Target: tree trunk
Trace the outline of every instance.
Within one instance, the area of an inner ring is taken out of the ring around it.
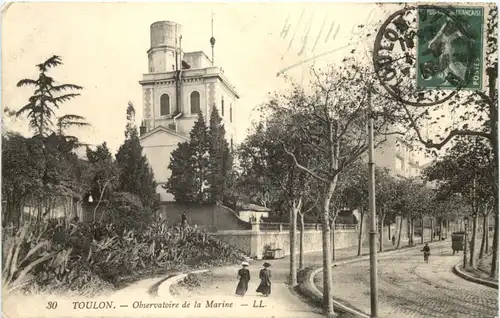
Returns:
[[[364,214],[362,208],[360,208],[360,223],[359,227],[358,244],[358,250],[357,255],[359,256],[361,255],[362,247],[362,238],[363,228]]]
[[[332,265],[330,227],[329,221],[330,217],[330,211],[329,209],[331,198],[335,189],[336,184],[336,180],[330,182],[325,188],[322,206],[322,219],[323,231],[322,235],[323,259],[323,308],[324,314],[332,316],[334,315],[332,287]]]
[[[413,217],[410,221],[410,231],[411,229],[410,233],[411,245],[412,247],[414,244],[414,220]]]
[[[491,266],[490,277],[492,278],[496,277],[497,273],[498,248],[499,223],[498,208],[498,200],[496,199],[494,200],[495,204],[495,207],[493,211],[495,219],[494,231],[493,235],[492,254],[492,261]]]
[[[335,219],[334,217],[331,226],[331,237],[332,255],[332,261],[335,261],[336,257],[335,244],[335,233],[336,229],[335,224]]]
[[[483,226],[482,224],[483,230],[482,234],[480,250],[478,258],[481,259],[483,258],[485,249],[485,246],[487,235],[488,234],[486,226],[487,222],[487,215],[483,215]]]
[[[93,222],[96,222],[96,213],[99,206],[102,201],[103,196],[106,189],[106,188],[111,180],[107,180],[109,181],[106,181],[102,189],[101,190],[99,199],[94,209],[93,214]],[[103,214],[102,212],[101,215],[100,222],[102,221],[104,212]]]
[[[498,139],[498,94],[496,89],[497,87],[498,70],[494,67],[488,67],[487,71],[488,79],[488,86],[489,104],[488,102],[490,132],[491,136],[491,144],[493,151],[493,191],[494,200],[493,211],[495,219],[493,238],[493,249],[490,277],[494,278],[497,274],[498,251],[499,221],[498,181],[498,164],[499,160]]]
[[[403,219],[402,214],[399,218],[400,222],[399,220],[399,227],[398,236],[397,247],[395,248],[399,249],[401,240],[401,236],[403,225]]]
[[[487,227],[486,234],[485,251],[486,256],[487,255],[489,251],[489,217],[487,217],[486,220],[486,229]]]
[[[473,268],[477,267],[476,266],[475,250],[477,233],[478,223],[477,213],[474,213],[472,218],[473,222],[472,235],[470,245],[470,253],[469,266]]]
[[[382,213],[381,216],[380,220],[380,224],[379,245],[379,252],[383,252],[384,248],[383,250],[384,241],[383,239],[384,233],[384,225],[385,213]]]
[[[425,243],[424,242],[424,228],[425,230],[424,223],[424,218],[422,215],[420,222],[421,220],[421,244]],[[431,239],[432,237],[432,223],[431,224]],[[432,220],[430,221],[432,222]]]
[[[392,237],[391,234],[391,222],[389,222],[388,229],[388,240],[390,241]]]
[[[297,271],[296,248],[296,242],[297,220],[297,214],[300,207],[300,200],[296,205],[295,200],[293,200],[291,209],[290,214],[290,227],[289,231],[290,237],[290,282],[291,286],[297,286]]]
[[[304,215],[302,212],[300,215],[300,239],[299,246],[300,244],[299,250],[300,248],[299,255],[299,269],[303,269],[304,267],[304,260],[303,262],[304,256],[304,231],[305,227],[304,222]]]
[[[444,226],[443,228],[444,219],[440,218],[439,231],[439,241],[442,241],[444,236],[443,237],[443,232]]]
[[[431,222],[431,230],[430,228],[431,235],[430,233],[431,237],[431,242],[434,242],[434,217],[431,216],[430,220]]]

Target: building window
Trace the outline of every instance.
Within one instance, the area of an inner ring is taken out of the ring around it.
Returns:
[[[160,98],[160,116],[165,116],[170,114],[170,98],[168,94],[162,94]]]
[[[197,91],[193,91],[190,96],[190,100],[191,114],[198,114],[200,111],[200,93]]]
[[[230,103],[230,113],[229,114],[231,124],[232,122],[232,103]]]
[[[225,97],[221,96],[221,112],[223,118],[224,116],[224,98]]]
[[[231,137],[230,142],[231,149],[233,149],[233,137],[232,139]]]

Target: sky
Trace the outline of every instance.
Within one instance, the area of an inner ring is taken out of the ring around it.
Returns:
[[[2,35],[2,106],[17,109],[25,105],[32,92],[32,88],[17,88],[16,83],[23,78],[37,78],[35,65],[55,54],[61,56],[64,64],[49,73],[60,83],[71,83],[85,87],[79,97],[62,105],[59,114],[71,113],[83,115],[93,127],[75,132],[86,143],[99,144],[105,141],[114,152],[124,140],[125,112],[129,100],[133,103],[137,112],[137,123],[142,119],[142,88],[138,82],[147,71],[147,51],[150,45],[150,25],[157,21],[168,20],[180,23],[183,28],[183,51],[203,50],[210,57],[211,16],[214,12],[215,64],[223,68],[225,75],[241,95],[236,110],[235,119],[238,123],[236,141],[242,141],[253,119],[259,118],[254,108],[268,99],[268,93],[287,88],[284,75],[305,83],[309,80],[309,67],[337,63],[356,46],[361,47],[360,54],[368,60],[372,43],[352,39],[363,38],[357,25],[375,23],[387,15],[392,5],[387,5],[383,8],[374,4],[356,3],[260,3],[14,3],[3,12]],[[5,123],[15,131],[27,132],[25,120]],[[311,21],[309,35],[305,37],[308,21]]]

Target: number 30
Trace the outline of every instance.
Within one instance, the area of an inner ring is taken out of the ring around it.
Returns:
[[[46,309],[56,309],[58,304],[57,305],[57,301],[49,301],[47,304]]]

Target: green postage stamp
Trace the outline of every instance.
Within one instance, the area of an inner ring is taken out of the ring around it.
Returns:
[[[422,6],[418,10],[418,34],[417,59],[417,83],[419,87],[429,89],[435,88],[446,89],[469,89],[474,90],[482,88],[483,78],[483,65],[484,11],[483,7],[447,7],[440,10]]]

